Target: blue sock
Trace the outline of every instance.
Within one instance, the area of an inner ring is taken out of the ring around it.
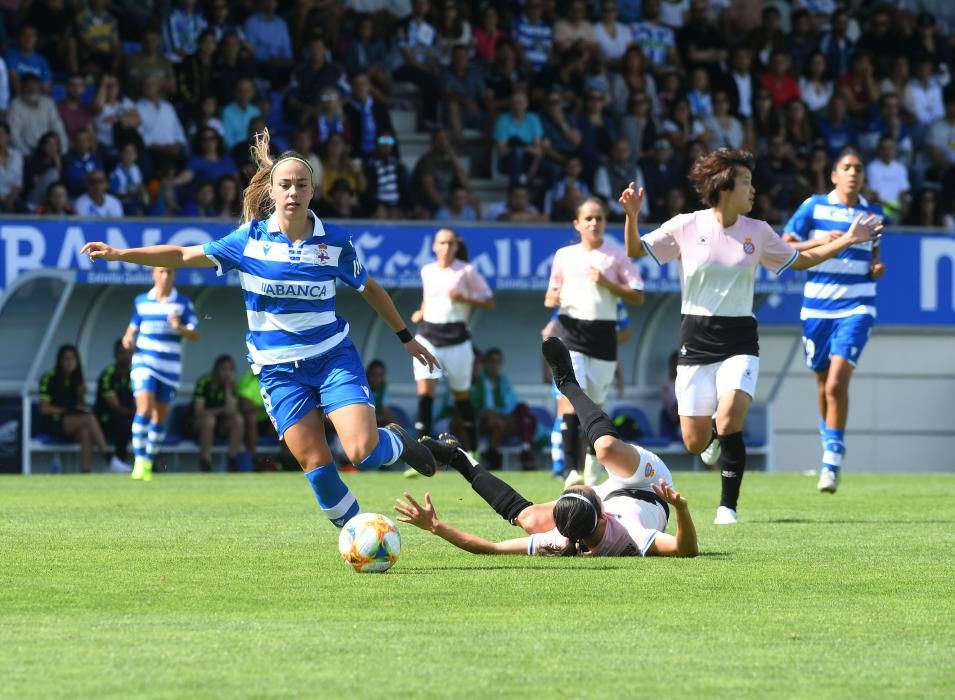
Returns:
[[[340,477],[334,463],[318,467],[304,474],[310,483],[322,512],[336,527],[341,528],[350,519],[362,511],[354,495]]]
[[[143,416],[136,414],[133,419],[132,432],[132,443],[134,456],[138,458],[142,458],[146,456],[146,443],[148,430],[149,420],[148,416]]]
[[[561,416],[558,415],[555,419],[551,434],[552,473],[556,475],[562,475],[564,467],[563,438],[562,429],[563,422]]]
[[[377,469],[383,465],[389,465],[395,462],[402,452],[403,447],[401,441],[397,435],[385,428],[378,428],[378,443],[374,450],[363,460],[356,465],[361,471]]]
[[[826,427],[825,430],[824,441],[824,450],[822,462],[822,466],[838,474],[846,451],[844,434],[844,430]]]
[[[146,458],[152,461],[160,451],[166,436],[166,430],[165,423],[149,423],[145,449],[145,454]]]

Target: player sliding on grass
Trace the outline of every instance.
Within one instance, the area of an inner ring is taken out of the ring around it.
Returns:
[[[696,534],[687,501],[673,486],[670,472],[657,455],[618,439],[609,419],[582,390],[575,377],[568,350],[559,339],[551,337],[544,341],[543,350],[558,388],[573,406],[599,459],[608,472],[609,479],[597,489],[582,485],[569,488],[554,502],[533,505],[509,485],[469,459],[453,436],[446,434],[437,439],[421,438],[437,460],[453,467],[471,483],[473,489],[504,519],[523,528],[529,536],[493,543],[439,521],[428,492],[423,506],[408,493],[396,503],[399,520],[436,534],[460,548],[473,553],[512,554],[621,556],[650,555],[692,557],[698,554]],[[677,511],[676,535],[665,534],[670,505]]]

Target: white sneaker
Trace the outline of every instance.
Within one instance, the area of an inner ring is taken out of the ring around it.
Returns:
[[[110,460],[109,471],[114,473],[130,474],[133,468],[127,464],[114,455]]]
[[[567,476],[564,482],[564,487],[565,489],[569,488],[573,486],[581,485],[584,483],[584,479],[582,475],[577,472],[577,470],[571,470]]]
[[[820,470],[820,475],[817,487],[820,492],[833,494],[837,491],[839,480],[838,474],[831,470],[826,468]]]
[[[721,454],[721,446],[719,441],[715,436],[706,448],[700,455],[701,461],[708,466],[715,466]]]
[[[737,514],[735,510],[724,506],[719,506],[714,521],[714,525],[726,525],[737,524]]]

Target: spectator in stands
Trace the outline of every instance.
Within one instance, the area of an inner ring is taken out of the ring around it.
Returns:
[[[693,141],[706,137],[706,130],[701,120],[694,117],[691,112],[688,100],[684,97],[678,97],[671,102],[668,117],[662,121],[661,131],[669,139],[678,157],[685,158],[688,145]]]
[[[471,25],[458,3],[453,0],[446,0],[438,14],[438,18],[436,22],[437,40],[437,57],[439,65],[444,69],[451,64],[453,53],[458,46],[467,48],[470,56],[474,41]]]
[[[394,152],[396,141],[394,135],[388,132],[381,132],[377,138],[377,146],[375,152],[366,160],[364,169],[367,186],[365,192],[365,208],[375,219],[400,219],[405,217],[405,213],[410,207],[410,196],[407,169]]]
[[[54,131],[59,139],[61,148],[64,152],[68,141],[65,129],[52,99],[40,92],[40,79],[33,73],[24,73],[20,79],[20,94],[12,100],[7,116],[11,134],[11,144],[22,153],[31,153],[37,145],[41,136],[48,131]]]
[[[22,24],[19,30],[16,48],[7,49],[5,60],[9,73],[10,87],[13,95],[22,95],[24,91],[22,80],[27,75],[34,75],[39,83],[36,89],[46,94],[50,93],[52,85],[52,73],[46,57],[36,51],[38,37],[36,28],[30,24]]]
[[[821,193],[831,188],[831,173],[832,169],[827,149],[822,145],[815,145],[809,155],[808,162],[806,168],[803,172],[803,176],[807,182],[809,192],[814,193]]]
[[[165,162],[177,166],[183,161],[187,142],[185,132],[173,106],[165,99],[161,83],[158,75],[148,75],[143,83],[142,96],[136,106],[141,118],[140,133],[153,161],[154,165]]]
[[[720,69],[720,64],[728,59],[726,41],[714,23],[708,0],[691,0],[687,22],[676,34],[677,43],[683,52],[683,68],[690,73],[696,67],[706,68],[712,79],[716,77]]]
[[[92,125],[93,117],[90,107],[81,101],[86,90],[86,81],[82,74],[77,73],[69,76],[66,83],[66,95],[57,105],[57,110],[68,136],[72,136],[78,129],[84,129]]]
[[[927,142],[928,150],[932,163],[939,174],[943,174],[955,165],[955,92],[948,94],[945,99],[944,116],[932,124],[928,132]]]
[[[209,29],[204,29],[196,40],[197,46],[196,51],[185,56],[176,68],[178,92],[180,99],[188,105],[197,105],[208,96],[215,94],[217,87],[214,82],[215,78],[215,56],[217,45],[214,32]]]
[[[295,66],[292,70],[291,77],[283,110],[286,115],[299,114],[301,121],[310,121],[315,117],[316,109],[313,96],[322,93],[328,89],[347,89],[348,83],[342,68],[328,58],[328,50],[322,36],[313,36],[308,43],[306,61]]]
[[[478,65],[471,63],[471,48],[464,45],[456,45],[453,50],[450,66],[443,70],[441,76],[441,84],[448,124],[454,144],[460,149],[465,147],[464,129],[469,128],[485,130],[486,124],[486,114],[493,109],[493,93],[485,84],[482,70]]]
[[[816,114],[821,114],[828,105],[833,93],[834,87],[833,81],[828,78],[828,69],[825,56],[822,52],[815,50],[808,56],[803,75],[799,79],[798,85],[801,98],[805,103],[810,111]]]
[[[770,5],[763,8],[760,24],[748,33],[742,43],[752,49],[758,62],[762,65],[769,65],[771,56],[778,50],[788,50],[785,33],[781,28],[781,19],[779,9],[775,6]]]
[[[447,205],[440,208],[436,211],[432,217],[436,221],[440,222],[461,221],[477,221],[479,217],[477,212],[470,202],[470,195],[467,189],[460,185],[453,185]]]
[[[0,122],[0,212],[7,213],[13,213],[19,208],[18,201],[22,190],[23,176],[23,154],[11,146],[10,139],[10,129],[6,123]]]
[[[389,52],[385,41],[377,35],[375,22],[370,15],[360,15],[355,35],[349,43],[344,61],[347,74],[352,77],[352,89],[354,93],[357,74],[365,74],[370,81],[369,90],[376,100],[384,100],[390,91],[390,79],[387,69],[389,58]]]
[[[608,221],[624,222],[626,214],[622,207],[617,200],[620,192],[627,188],[630,183],[635,183],[638,189],[645,186],[644,175],[633,154],[628,140],[624,138],[618,138],[613,142],[610,158],[607,163],[597,168],[594,178],[594,193],[603,198],[608,204]],[[641,214],[647,216],[649,212],[649,204],[645,199]]]
[[[344,219],[354,218],[357,214],[355,200],[355,193],[347,178],[339,177],[332,182],[328,191],[322,195],[312,207],[319,218]]]
[[[560,55],[574,45],[586,47],[592,45],[596,42],[594,25],[590,22],[587,12],[587,3],[583,0],[571,0],[567,7],[565,18],[558,19],[554,24],[553,37],[554,46]]]
[[[635,22],[631,27],[633,39],[640,47],[650,62],[652,71],[657,75],[676,69],[680,67],[680,59],[673,30],[668,26],[660,22],[661,0],[643,0],[643,20]]]
[[[831,15],[830,31],[823,35],[819,43],[819,49],[825,54],[830,79],[836,80],[849,71],[851,57],[854,51],[854,44],[847,34],[849,27],[849,14],[845,8],[838,8]]]
[[[401,63],[393,72],[394,79],[414,83],[423,99],[421,114],[425,122],[421,125],[428,129],[433,128],[437,125],[438,101],[429,97],[440,93],[440,84],[438,78],[438,68],[436,39],[437,33],[434,27],[428,20],[430,7],[429,0],[412,0],[412,15],[398,27],[396,35]]]
[[[518,65],[516,50],[513,43],[503,40],[499,45],[494,63],[487,72],[485,80],[486,84],[491,90],[494,96],[494,110],[493,115],[506,108],[519,83],[524,81],[526,77],[522,68]],[[564,60],[558,65],[563,66],[568,65],[568,60]]]
[[[648,95],[641,93],[635,93],[630,98],[627,112],[620,121],[620,131],[621,137],[627,140],[634,157],[639,158],[645,153],[650,153],[657,136],[657,128],[651,113],[651,100]]]
[[[177,189],[174,183],[176,174],[175,166],[170,162],[161,162],[153,169],[147,186],[150,202],[146,212],[148,216],[171,217],[178,215],[180,207],[177,197]]]
[[[608,95],[610,88],[610,72],[607,61],[601,52],[598,47],[590,47],[586,52],[587,59],[585,63],[586,67],[585,73],[583,78],[585,87],[587,91],[597,91]]]
[[[871,56],[867,52],[857,51],[852,58],[852,70],[839,78],[837,87],[846,99],[851,114],[857,118],[863,118],[867,113],[872,105],[878,101],[881,89],[875,74]]]
[[[675,72],[670,72],[661,77],[654,105],[654,114],[661,119],[665,118],[669,112],[672,104],[677,98],[685,95],[684,87],[680,75]]]
[[[233,19],[230,12],[230,5],[228,0],[213,0],[210,6],[209,4],[207,29],[212,32],[218,45],[227,33],[234,33],[241,43],[245,41],[245,36],[241,27]],[[251,46],[246,42],[244,46],[245,50],[251,50]]]
[[[831,158],[835,158],[838,153],[846,146],[854,146],[858,143],[856,130],[848,115],[848,108],[845,98],[836,93],[830,101],[826,116],[817,121],[819,133],[825,142]]]
[[[44,134],[41,138],[35,150],[26,157],[24,169],[23,186],[26,193],[26,201],[28,208],[36,207],[44,197],[50,185],[59,181],[61,176],[63,163],[58,134],[52,131]]]
[[[761,76],[760,85],[771,93],[775,109],[780,109],[788,100],[800,97],[798,84],[791,72],[791,60],[789,54],[782,50],[777,50],[772,56],[770,63],[770,69]]]
[[[68,193],[66,187],[62,182],[54,181],[48,186],[40,203],[36,210],[37,215],[58,217],[71,216],[76,214],[75,208],[70,203]]]
[[[62,176],[72,198],[78,197],[86,188],[87,184],[86,179],[90,172],[104,169],[103,160],[95,149],[94,139],[90,128],[84,128],[75,132],[70,140],[71,146],[64,157]]]
[[[563,93],[558,89],[553,89],[546,97],[541,123],[544,138],[542,139],[543,159],[542,168],[548,180],[553,180],[560,176],[567,160],[580,152],[582,139],[581,131],[573,122],[573,118],[569,110],[565,109]]]
[[[163,25],[163,42],[167,58],[174,63],[179,63],[196,52],[199,46],[201,35],[208,25],[205,18],[196,8],[196,0],[179,0],[178,7],[167,16]]]
[[[891,70],[882,80],[880,84],[882,94],[891,93],[901,96],[905,95],[907,89],[911,78],[911,65],[907,56],[903,55],[899,55],[893,61]]]
[[[188,125],[188,131],[191,137],[195,137],[203,128],[208,127],[214,130],[222,139],[224,145],[225,134],[225,130],[219,115],[218,98],[214,95],[207,95],[198,105],[194,116]]]
[[[320,148],[329,140],[332,135],[340,135],[347,144],[351,143],[350,123],[346,116],[342,105],[341,96],[337,89],[329,87],[324,89],[317,95],[316,106],[312,113],[317,115],[314,120],[315,128],[315,141]]]
[[[213,83],[217,90],[216,96],[220,104],[226,103],[234,97],[237,81],[244,79],[257,79],[259,72],[251,53],[243,47],[239,34],[234,31],[227,31],[220,41],[215,59]]]
[[[318,198],[323,178],[323,174],[321,161],[315,150],[314,137],[314,133],[310,126],[304,125],[295,130],[293,137],[292,149],[303,156],[308,163],[312,173],[312,182],[315,192],[313,195],[313,201]]]
[[[915,34],[902,44],[902,48],[906,55],[920,58],[925,57],[930,58],[935,66],[942,66],[948,63],[950,58],[950,49],[945,38],[939,36],[936,26],[935,17],[929,12],[920,12],[918,16]]]
[[[568,159],[565,165],[563,176],[555,182],[551,188],[546,201],[545,213],[550,214],[550,220],[565,222],[573,219],[574,214],[579,206],[590,194],[590,189],[581,178],[584,170],[580,157],[575,156]]]
[[[271,89],[279,90],[285,87],[289,78],[289,71],[292,65],[292,44],[287,24],[284,19],[276,14],[277,0],[259,0],[259,11],[249,16],[244,23],[244,31],[247,39],[253,48],[255,59],[261,74],[270,84]]]
[[[634,40],[631,29],[620,21],[616,0],[604,0],[601,4],[601,12],[600,19],[592,25],[592,37],[588,43],[595,43],[610,67],[615,69],[620,66],[622,58],[628,47]]]
[[[69,74],[79,70],[78,48],[74,30],[76,14],[75,3],[68,3],[64,0],[45,0],[45,2],[20,3],[21,8],[25,11],[25,15],[21,15],[19,27],[29,26],[33,28],[35,37],[35,50],[44,56],[49,58],[53,69]]]
[[[520,463],[523,470],[533,470],[537,468],[533,445],[538,420],[525,403],[521,402],[509,379],[503,371],[504,356],[502,351],[495,347],[487,350],[483,357],[483,369],[471,389],[471,401],[476,407],[480,434],[488,439],[488,448],[481,458],[488,469],[501,469],[503,461],[500,447],[505,438],[518,437],[520,444]]]
[[[818,38],[813,25],[811,14],[804,7],[793,11],[790,17],[790,30],[784,41],[784,45],[790,53],[794,72],[802,74],[805,70],[810,56],[818,47]]]
[[[453,186],[461,186],[467,190],[469,183],[468,175],[454,151],[448,132],[443,129],[437,129],[432,132],[430,149],[419,160],[414,169],[412,177],[412,191],[416,198],[415,202],[418,207],[430,213],[448,205]]]
[[[86,9],[79,13],[76,23],[76,34],[79,40],[79,51],[80,61],[86,73],[98,75],[103,72],[115,72],[119,67],[122,57],[118,27],[118,23],[115,17],[107,11],[107,0],[88,0]]]
[[[536,113],[528,112],[528,98],[525,92],[515,92],[511,97],[509,110],[498,116],[494,129],[493,137],[498,158],[498,171],[508,176],[511,184],[532,181],[540,166],[542,154],[541,138],[543,134],[541,122]]]
[[[135,412],[135,402],[132,390],[130,374],[132,357],[132,351],[125,348],[120,338],[114,344],[113,353],[114,361],[101,372],[97,384],[97,391],[94,407],[96,416],[104,436],[113,447],[117,461],[125,466],[124,472],[132,471],[128,465],[128,449],[132,433],[132,423]]]
[[[376,423],[380,428],[392,423],[402,423],[388,405],[389,399],[386,370],[385,364],[379,359],[374,359],[366,366],[366,375],[369,387],[375,406]]]
[[[114,156],[125,143],[143,144],[138,129],[141,123],[141,117],[132,100],[122,94],[118,79],[115,74],[105,73],[101,76],[99,85],[91,107],[96,139],[102,152],[109,156]]]
[[[119,160],[109,176],[110,192],[118,198],[125,214],[129,216],[142,216],[146,206],[150,201],[146,189],[144,177],[138,163],[138,149],[135,143],[129,142],[122,146]]]
[[[666,195],[670,188],[680,185],[683,178],[678,160],[670,142],[667,138],[658,138],[655,143],[651,155],[641,160],[640,166],[646,180],[646,192],[650,205],[650,213],[651,219],[659,221],[666,220],[661,218],[666,209]]]
[[[88,217],[122,219],[124,213],[120,201],[115,197],[107,192],[108,183],[105,173],[101,170],[94,170],[86,175],[86,192],[77,198],[75,205],[78,217]]]
[[[553,42],[553,29],[551,23],[543,16],[542,7],[542,0],[528,0],[524,5],[523,11],[515,22],[512,31],[514,40],[518,49],[518,57],[527,72],[531,74],[539,72],[549,60]]]
[[[225,142],[228,149],[233,148],[247,139],[250,122],[261,115],[261,110],[253,102],[255,95],[255,88],[251,79],[243,78],[236,83],[233,101],[224,107],[222,114],[222,120],[225,131]]]
[[[691,72],[690,87],[687,96],[693,116],[699,118],[704,119],[713,115],[713,97],[710,90],[710,85],[709,76],[706,70],[698,67]]]
[[[220,355],[215,361],[211,372],[200,377],[196,382],[191,409],[191,429],[198,441],[200,464],[200,470],[206,472],[212,471],[211,451],[215,437],[227,438],[227,468],[231,473],[239,470],[245,427],[235,388],[235,363],[230,355]],[[243,462],[249,463],[249,453],[243,453]]]
[[[498,47],[507,40],[507,34],[500,28],[498,12],[492,4],[486,4],[481,13],[481,24],[474,30],[475,44],[475,56],[480,63],[488,66],[496,62]]]
[[[78,351],[73,345],[63,345],[58,349],[55,368],[47,372],[41,377],[39,385],[39,431],[60,440],[70,440],[80,444],[80,465],[83,473],[91,473],[94,447],[99,451],[108,467],[124,472],[129,471],[125,464],[114,464],[114,454],[107,444],[99,424],[92,410],[85,402],[86,386]]]
[[[5,119],[7,110],[9,109],[10,97],[9,75],[6,63],[4,59],[0,56],[0,119]]]
[[[376,98],[372,90],[372,80],[369,74],[360,72],[351,77],[351,98],[344,106],[344,113],[348,123],[347,132],[350,138],[351,152],[365,158],[374,151],[378,134],[382,132],[394,132],[387,105]]]
[[[546,221],[546,217],[530,202],[529,191],[526,185],[518,183],[512,183],[508,188],[506,199],[488,207],[485,219],[491,221],[503,221],[519,223],[537,223]]]
[[[707,148],[714,150],[721,147],[726,147],[734,149],[741,149],[745,138],[743,125],[740,120],[733,116],[730,110],[730,100],[726,92],[720,90],[713,95],[713,114],[703,119],[703,125],[707,133]]]
[[[241,194],[239,184],[235,175],[224,175],[217,180],[216,185],[216,194],[215,205],[218,217],[235,220],[241,215],[242,203]]]
[[[239,168],[239,175],[243,186],[249,182],[256,172],[257,167],[251,156],[251,149],[255,144],[256,134],[261,133],[266,127],[265,120],[261,115],[250,121],[246,140],[238,144],[231,150],[230,155]],[[270,152],[277,156],[281,152],[277,144],[281,142],[278,135],[272,135],[269,146]]]
[[[322,185],[322,195],[327,199],[333,184],[339,179],[344,179],[347,183],[351,192],[361,194],[366,188],[366,184],[359,160],[353,161],[349,158],[347,146],[342,135],[338,133],[332,133],[320,149],[323,176]]]
[[[944,224],[942,208],[938,204],[938,193],[934,188],[924,187],[918,190],[913,199],[907,216],[902,222],[904,226],[924,227],[922,228],[940,227]]]
[[[614,115],[619,116],[627,112],[630,99],[635,95],[640,94],[655,96],[656,92],[656,84],[653,76],[649,71],[650,64],[638,45],[631,44],[625,52],[621,62],[621,70],[612,74],[610,84],[610,106]]]
[[[935,73],[935,64],[932,58],[924,56],[917,59],[914,77],[910,79],[903,97],[904,105],[922,128],[927,128],[932,124],[943,117],[945,112],[942,89],[942,81]]]
[[[680,186],[675,186],[668,189],[665,196],[665,210],[659,218],[662,220],[668,220],[673,217],[683,213],[687,213],[687,197],[686,190]],[[620,367],[618,362],[618,372]]]
[[[756,153],[764,153],[768,147],[768,141],[775,135],[784,133],[784,125],[781,113],[774,108],[773,100],[769,91],[764,88],[759,88],[755,97],[753,114],[751,122]]]
[[[594,168],[600,163],[605,162],[610,150],[615,133],[613,124],[607,109],[609,96],[606,92],[592,89],[587,92],[582,114],[578,117],[576,125],[580,133],[581,139],[579,150],[580,155],[586,154],[588,165],[587,173],[592,173]]]
[[[237,166],[232,157],[227,153],[224,140],[214,128],[207,126],[200,129],[193,140],[192,151],[193,155],[188,159],[185,169],[176,176],[174,184],[178,186],[188,185],[195,180],[210,182],[215,182],[223,176],[236,172]]]
[[[156,27],[150,25],[145,31],[142,37],[142,48],[140,52],[128,58],[125,86],[132,97],[136,98],[142,95],[142,91],[148,78],[153,77],[158,78],[160,89],[163,95],[174,96],[177,88],[175,74],[172,64],[162,51],[162,40],[160,32]]]
[[[784,211],[794,211],[808,194],[808,183],[804,181],[793,158],[791,146],[787,142],[784,136],[778,135],[770,139],[768,153],[757,160],[757,166],[754,173],[753,182],[756,191],[768,195],[774,208]]]
[[[899,55],[900,43],[896,30],[892,25],[892,8],[887,5],[881,5],[872,9],[868,17],[868,26],[865,32],[860,36],[856,46],[856,52],[865,52],[872,56],[876,75],[884,76],[890,73],[895,58]]]
[[[737,46],[732,49],[730,56],[730,64],[727,78],[722,83],[725,88],[730,99],[731,112],[739,119],[746,120],[753,115],[754,97],[758,88],[759,81],[752,64],[752,51],[746,46]]]
[[[910,185],[907,167],[896,159],[896,140],[890,136],[884,136],[879,139],[878,158],[870,161],[866,167],[865,182],[868,189],[867,198],[881,205],[889,220],[898,221],[902,219],[907,208]]]
[[[798,170],[802,170],[806,165],[811,150],[817,140],[815,127],[811,119],[805,103],[798,99],[793,99],[786,104],[784,110],[784,137],[791,150],[791,156]]]

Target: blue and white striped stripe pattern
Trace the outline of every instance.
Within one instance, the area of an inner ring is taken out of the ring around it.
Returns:
[[[194,329],[198,326],[198,319],[191,301],[174,289],[166,300],[159,300],[157,293],[155,289],[135,297],[134,310],[130,325],[138,330],[134,355],[132,360],[131,377],[134,381],[141,381],[151,376],[175,389],[179,388],[182,365],[182,335],[174,330],[169,323],[170,314],[178,316],[183,326]]]
[[[221,239],[204,245],[205,254],[215,263],[220,275],[231,269],[238,270],[245,301],[248,325],[247,344],[251,364],[256,374],[262,366],[292,362],[323,354],[333,349],[347,337],[348,325],[336,312],[336,280],[341,280],[359,291],[363,291],[368,275],[359,261],[349,233],[339,226],[325,225],[310,213],[313,223],[313,236],[295,245],[279,230],[275,216],[266,221],[254,220]]]
[[[519,43],[523,51],[524,56],[535,71],[541,70],[546,63],[553,41],[553,27],[542,18],[533,25],[526,15],[521,15],[514,27],[513,31],[515,40]]]
[[[821,318],[841,318],[859,314],[876,315],[876,284],[870,273],[873,246],[879,243],[868,242],[855,245],[841,252],[835,257],[809,269],[800,319]],[[784,230],[807,240],[825,236],[834,231],[848,231],[854,218],[860,213],[875,214],[881,221],[884,212],[879,205],[870,203],[860,196],[857,205],[851,208],[840,203],[834,191],[826,195],[813,195],[804,202],[788,221]]]

